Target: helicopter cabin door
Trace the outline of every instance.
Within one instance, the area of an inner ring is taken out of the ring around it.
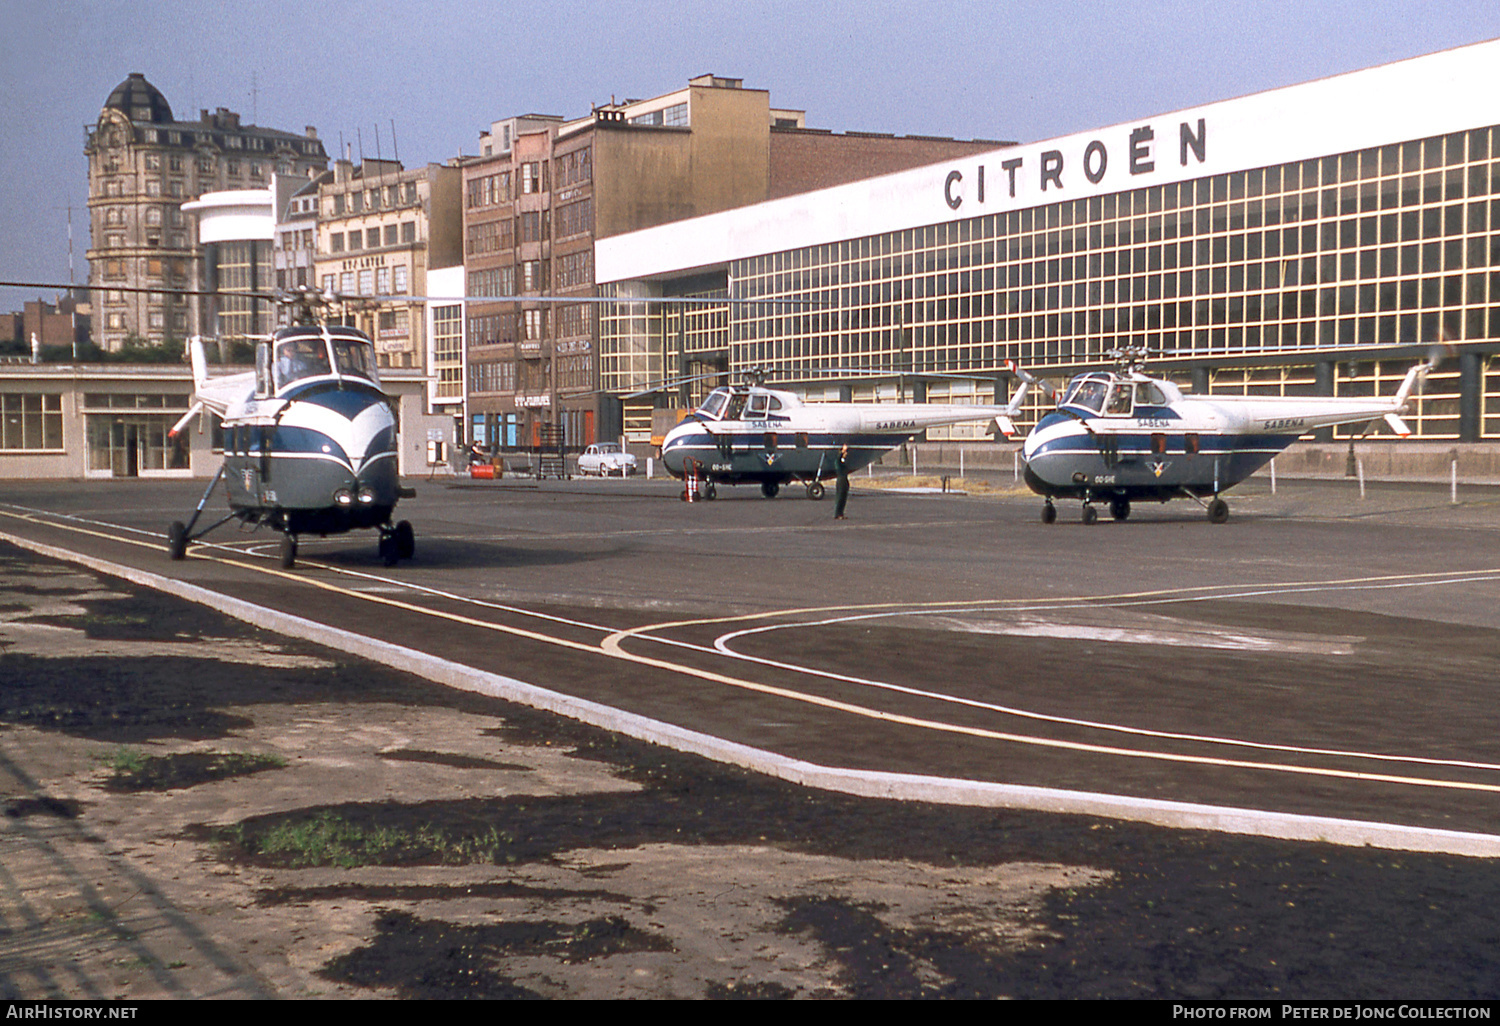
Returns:
[[[228,431],[226,462],[226,484],[229,490],[231,504],[238,506],[261,506],[275,503],[274,483],[271,479],[271,440],[272,428],[249,424],[239,424]]]

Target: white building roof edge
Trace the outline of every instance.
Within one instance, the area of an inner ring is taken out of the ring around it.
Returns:
[[[199,215],[199,240],[202,244],[250,240],[269,241],[274,238],[275,221],[272,189],[228,190],[204,193],[199,199],[182,204],[182,210]]]
[[[963,158],[601,239],[596,244],[597,280],[602,283],[642,279],[721,265],[729,261],[1047,204],[1296,161],[1500,123],[1500,40],[1491,40],[1360,71]],[[1020,159],[1013,172],[1003,163]]]

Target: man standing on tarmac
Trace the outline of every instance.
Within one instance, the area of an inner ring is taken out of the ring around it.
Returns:
[[[836,485],[834,515],[835,519],[841,520],[846,519],[844,513],[849,491],[848,462],[848,444],[843,444],[835,463],[836,477]]]

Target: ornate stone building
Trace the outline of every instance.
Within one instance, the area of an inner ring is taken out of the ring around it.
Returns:
[[[329,158],[311,125],[300,134],[241,124],[240,115],[227,109],[202,110],[197,121],[176,121],[166,98],[139,73],[132,73],[112,91],[94,125],[86,127],[85,153],[89,162],[90,284],[95,290],[95,339],[103,348],[116,350],[130,335],[157,342],[206,330],[199,304],[167,290],[197,288],[204,284],[203,253],[183,204],[211,191],[265,188],[273,173],[310,178],[326,169]]]

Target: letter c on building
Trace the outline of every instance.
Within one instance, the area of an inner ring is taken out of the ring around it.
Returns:
[[[961,195],[956,196],[953,191],[954,184],[962,180],[962,174],[957,170],[953,170],[948,175],[945,182],[944,191],[945,200],[950,209],[957,210],[960,206],[963,200]]]

